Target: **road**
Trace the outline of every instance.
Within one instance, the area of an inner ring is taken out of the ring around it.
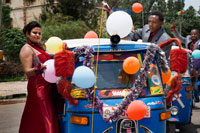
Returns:
[[[0,133],[18,133],[19,126],[21,117],[25,103],[17,103],[19,104],[14,104],[0,105]],[[196,104],[195,103],[195,108],[193,108],[192,122],[191,124],[182,126],[183,132],[181,129],[181,133],[200,133],[200,103]]]

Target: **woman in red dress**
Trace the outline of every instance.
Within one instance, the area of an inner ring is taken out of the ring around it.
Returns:
[[[59,131],[58,125],[58,121],[54,105],[53,106],[52,88],[52,84],[45,81],[43,77],[42,76],[43,70],[46,68],[42,64],[51,58],[50,55],[45,52],[42,47],[40,43],[42,36],[42,30],[40,24],[34,21],[28,24],[24,27],[23,31],[27,39],[27,41],[25,45],[21,48],[20,55],[20,59],[23,66],[25,72],[28,78],[28,83],[27,87],[28,93],[26,103],[22,117],[20,126],[19,133],[58,133]]]

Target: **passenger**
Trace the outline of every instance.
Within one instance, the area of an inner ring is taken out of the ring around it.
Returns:
[[[43,63],[48,60],[51,59],[50,55],[45,52],[40,43],[40,42],[42,38],[42,31],[41,27],[39,23],[35,21],[33,21],[26,25],[23,30],[25,36],[27,40],[26,41],[25,45],[21,48],[20,55],[20,59],[24,69],[24,71],[28,78],[28,83],[27,88],[28,94],[27,98],[26,103],[22,117],[20,126],[19,133],[58,133],[59,131],[58,125],[58,121],[54,105],[53,106],[53,101],[52,84],[49,83],[45,81],[42,75],[43,72],[45,68],[45,66],[43,66]]]
[[[161,12],[152,12],[148,18],[148,24],[144,25],[143,28],[136,30],[132,30],[130,34],[126,37],[126,39],[134,41],[136,41],[140,39],[142,39],[143,42],[149,42],[157,44],[159,44],[166,41],[167,40],[171,38],[166,32],[164,28],[162,27],[164,23],[164,17]],[[171,49],[172,44],[170,44],[162,48],[166,55],[167,59],[168,59]]]
[[[190,35],[188,35],[185,37],[184,37],[178,33],[178,32],[175,27],[173,20],[170,24],[171,24],[171,30],[175,37],[180,39],[183,44],[185,44],[186,49],[188,49],[192,51],[196,49],[199,49],[199,46],[198,45],[200,41],[199,36],[199,30],[197,29],[192,29]]]

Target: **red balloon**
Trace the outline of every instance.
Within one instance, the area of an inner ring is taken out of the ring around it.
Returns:
[[[134,26],[133,25],[131,30],[134,30]]]
[[[147,113],[148,110],[146,105],[143,101],[139,100],[135,100],[129,104],[127,111],[128,117],[132,120],[139,120],[143,118],[144,118]]]
[[[139,3],[134,3],[132,6],[132,8],[133,12],[138,13],[139,13],[143,10],[143,6]]]
[[[90,31],[86,33],[84,37],[84,39],[89,38],[98,38],[98,37],[97,33],[93,31]]]
[[[140,67],[140,65],[139,60],[135,57],[129,57],[125,59],[123,63],[123,70],[128,74],[133,74],[137,73]]]

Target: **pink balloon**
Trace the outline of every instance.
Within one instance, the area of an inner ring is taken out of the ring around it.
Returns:
[[[58,78],[58,77],[55,76],[55,70],[54,63],[54,59],[49,59],[51,60],[47,60],[44,64],[46,67],[46,69],[42,75],[47,82],[52,83],[56,83],[56,82]]]

